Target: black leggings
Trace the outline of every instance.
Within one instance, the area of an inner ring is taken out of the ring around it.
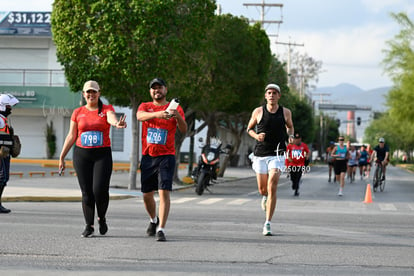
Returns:
[[[73,163],[77,176],[82,195],[82,206],[86,224],[89,225],[94,225],[94,221],[95,203],[96,205],[97,213],[99,218],[105,218],[109,203],[109,188],[112,171],[112,153],[110,147],[85,149],[75,146],[73,154]]]
[[[290,170],[290,178],[292,182],[292,190],[297,190],[299,189],[299,185],[302,174],[302,169],[305,167],[301,166],[289,166]]]

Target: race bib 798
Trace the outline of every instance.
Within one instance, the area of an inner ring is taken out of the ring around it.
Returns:
[[[100,131],[86,131],[88,132],[83,132],[81,135],[81,142],[82,146],[94,147],[95,146],[102,146],[103,144],[103,133]]]

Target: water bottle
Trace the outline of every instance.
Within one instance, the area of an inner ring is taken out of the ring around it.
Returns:
[[[171,114],[171,110],[176,110],[179,104],[179,102],[177,98],[176,98],[172,99],[172,100],[167,108],[166,112],[167,111],[170,115]]]

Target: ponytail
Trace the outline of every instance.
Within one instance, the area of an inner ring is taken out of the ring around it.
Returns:
[[[98,114],[100,114],[102,112],[103,104],[100,98],[98,100]]]

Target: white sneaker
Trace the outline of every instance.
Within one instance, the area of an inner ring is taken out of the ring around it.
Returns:
[[[263,196],[261,202],[261,206],[262,210],[266,212],[266,206],[267,200],[267,196]]]
[[[264,225],[263,230],[263,235],[266,236],[272,236],[271,227],[270,228],[270,223],[268,223]]]
[[[340,188],[338,194],[336,195],[340,196],[343,196],[343,193],[342,188]]]

